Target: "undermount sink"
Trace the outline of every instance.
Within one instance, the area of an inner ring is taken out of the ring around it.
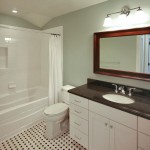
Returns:
[[[130,104],[134,103],[134,100],[130,98],[126,97],[122,95],[114,94],[106,94],[102,96],[103,98],[109,101],[117,103],[126,104]]]

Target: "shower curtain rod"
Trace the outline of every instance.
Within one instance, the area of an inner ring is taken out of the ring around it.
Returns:
[[[13,29],[13,30],[26,31],[30,31],[31,30],[32,31],[33,30],[34,32],[48,34],[57,36],[61,36],[61,34],[49,33],[38,31],[38,30],[30,29],[19,27],[12,26],[0,24],[0,28]]]

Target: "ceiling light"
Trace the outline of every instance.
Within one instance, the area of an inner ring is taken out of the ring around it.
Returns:
[[[18,13],[18,11],[14,9],[13,11],[12,9],[12,13],[16,13],[14,14]]]

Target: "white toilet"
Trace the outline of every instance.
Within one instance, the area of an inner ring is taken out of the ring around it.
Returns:
[[[64,102],[60,103],[57,103],[52,105],[48,107],[44,110],[44,114],[46,123],[46,126],[45,137],[51,139],[55,138],[56,136],[62,133],[69,128],[69,119],[68,121],[69,117],[69,95],[68,90],[72,89],[73,88],[75,87],[68,85],[65,86],[63,86],[62,89],[61,93],[62,97],[62,101]]]

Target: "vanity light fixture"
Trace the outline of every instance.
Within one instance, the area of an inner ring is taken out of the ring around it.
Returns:
[[[127,24],[131,24],[127,21],[129,21],[128,16],[129,16],[131,11],[133,10],[137,10],[134,15],[133,17],[134,17],[132,20],[132,22],[137,23],[141,23],[147,21],[148,18],[147,17],[140,6],[139,7],[131,8],[127,7],[129,6],[124,6],[121,10],[121,11],[116,12],[107,14],[107,17],[105,18],[103,26],[105,27],[109,27],[117,25],[121,26]],[[113,22],[110,16],[115,14],[120,14],[116,22],[117,22],[116,24]]]

